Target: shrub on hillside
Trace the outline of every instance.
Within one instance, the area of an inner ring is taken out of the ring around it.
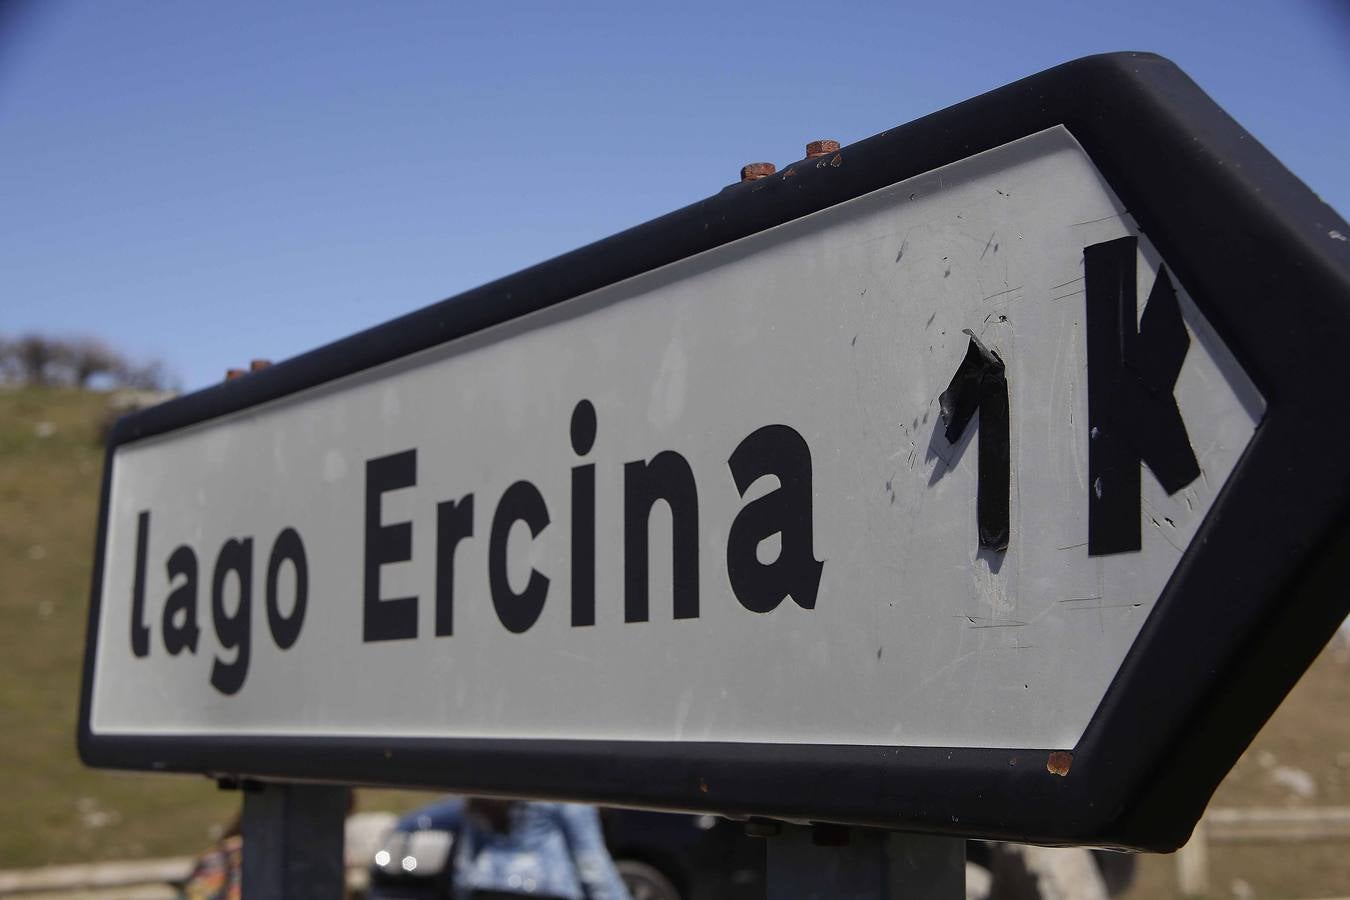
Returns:
[[[169,387],[171,380],[162,361],[131,361],[100,339],[90,337],[60,338],[34,333],[28,333],[15,338],[0,337],[0,380],[35,386],[59,385],[85,389],[99,384],[114,388],[126,388],[143,391],[163,391]]]

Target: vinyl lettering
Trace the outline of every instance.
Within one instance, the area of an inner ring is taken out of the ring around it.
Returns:
[[[697,491],[693,473],[686,459],[675,451],[662,451],[650,460],[629,462],[624,465],[624,546],[625,622],[646,622],[649,617],[649,522],[651,508],[658,501],[666,502],[670,510],[672,522],[673,585],[673,615],[675,619],[696,618],[699,612],[699,583],[698,510]]]
[[[814,557],[812,459],[804,437],[781,423],[756,429],[737,445],[727,461],[735,487],[743,501],[755,481],[772,476],[778,486],[741,506],[729,524],[726,552],[728,581],[736,600],[748,611],[767,614],[790,596],[803,609],[814,609],[824,564]],[[700,517],[698,484],[689,460],[672,449],[607,470],[622,475],[622,578],[624,622],[650,621],[651,514],[663,502],[671,515],[672,619],[696,619],[700,614]],[[385,598],[380,591],[382,567],[414,561],[413,520],[385,523],[384,495],[418,486],[417,448],[366,460],[362,528],[361,641],[417,639],[419,595]],[[516,524],[523,523],[536,541],[552,521],[545,497],[534,482],[520,479],[504,490],[492,514],[487,545],[487,595],[502,626],[514,635],[528,632],[542,615],[552,583],[549,577],[531,565],[525,585],[518,592],[509,580],[510,537]],[[594,405],[584,398],[574,405],[570,420],[570,530],[568,545],[571,595],[569,617],[572,628],[593,627],[597,621],[597,480],[606,468],[589,458],[595,448],[599,422]],[[252,657],[253,535],[226,538],[215,555],[210,584],[210,624],[217,646],[208,681],[220,693],[232,696],[243,689]],[[298,527],[286,526],[272,540],[261,584],[270,643],[283,652],[296,645],[307,619],[319,611],[310,607],[311,561]],[[412,572],[431,572],[426,588],[435,594],[435,637],[456,637],[456,579],[464,580],[462,545],[475,535],[475,494],[466,492],[456,499],[431,500],[436,524],[434,559]],[[159,615],[162,643],[169,657],[198,652],[203,635],[199,605],[200,558],[196,547],[180,543],[163,563],[169,588]],[[144,658],[151,653],[146,592],[150,547],[151,510],[138,513],[130,634],[133,655]],[[340,547],[323,557],[343,564],[356,555]],[[761,554],[765,542],[777,539],[778,553],[771,561]],[[427,512],[426,498],[413,498]]]
[[[130,641],[133,654],[137,657],[146,657],[150,650],[150,632],[144,621],[144,605],[146,566],[150,525],[150,511],[143,511],[138,514],[137,527],[136,559],[134,573],[130,627]]]
[[[1005,364],[996,352],[984,346],[970,329],[965,329],[969,339],[967,351],[948,387],[940,397],[940,413],[946,426],[944,435],[949,444],[955,445],[970,425],[975,414],[979,413],[977,504],[978,541],[981,547],[996,551],[1006,551],[1010,537],[1010,449],[1009,392]]]
[[[435,603],[435,635],[440,636],[453,636],[454,608],[455,552],[460,542],[473,535],[474,495],[469,494],[457,501],[446,501],[437,504],[437,541]]]
[[[823,563],[815,559],[813,547],[812,472],[810,450],[805,440],[795,429],[779,424],[759,428],[739,444],[728,461],[737,490],[742,497],[755,482],[765,476],[775,476],[780,486],[745,505],[734,518],[728,535],[727,570],[732,589],[741,605],[755,613],[771,612],[789,595],[803,609],[814,609]],[[760,543],[776,534],[780,536],[780,553],[771,563],[761,563],[757,555]]]
[[[1173,393],[1190,341],[1166,267],[1160,267],[1141,317],[1137,312],[1137,238],[1130,236],[1084,248],[1088,391],[1089,556],[1139,551],[1142,545],[1141,462],[1147,465],[1169,495],[1183,489],[1201,474]]]
[[[532,537],[536,538],[550,523],[548,511],[543,498],[536,486],[527,481],[517,481],[504,492],[494,515],[489,542],[489,583],[492,602],[501,624],[513,633],[523,633],[531,627],[541,614],[551,580],[532,568],[526,588],[518,594],[512,590],[508,580],[507,545],[510,531],[515,522],[522,521],[528,526]]]
[[[240,540],[230,539],[223,544],[217,556],[213,575],[212,606],[214,629],[221,647],[226,650],[235,650],[235,658],[228,662],[217,656],[213,662],[210,681],[217,690],[228,695],[237,693],[244,684],[250,657],[251,597],[252,587],[252,538]],[[226,580],[232,574],[237,584],[237,607],[232,615],[226,609]]]
[[[572,495],[571,516],[571,625],[576,626],[590,626],[595,624],[595,465],[588,464],[573,467],[571,482]],[[589,400],[582,399],[574,409],[570,426],[572,449],[579,456],[585,456],[593,447],[597,430],[597,419],[594,407]]]
[[[185,648],[196,654],[200,631],[197,623],[198,603],[198,563],[196,555],[188,545],[181,545],[173,551],[166,563],[166,571],[171,587],[178,578],[183,579],[168,595],[162,614],[161,629],[164,645],[170,655],[179,655]]]
[[[367,642],[416,638],[418,630],[418,601],[416,596],[382,599],[380,595],[380,569],[383,565],[409,561],[412,557],[412,522],[404,522],[388,525],[382,525],[382,495],[387,492],[414,486],[416,482],[416,449],[368,460],[366,467],[363,641]]]
[[[278,648],[284,650],[290,648],[298,638],[306,614],[308,593],[308,566],[303,543],[297,531],[289,527],[282,530],[274,541],[268,564],[266,587],[266,605],[269,627],[274,641]],[[295,590],[291,612],[285,617],[281,612],[278,594],[278,585],[281,566],[288,562],[292,565],[295,581]]]

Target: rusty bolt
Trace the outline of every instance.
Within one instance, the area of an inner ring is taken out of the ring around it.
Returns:
[[[773,163],[765,162],[749,163],[741,168],[741,181],[753,181],[773,175],[776,171],[776,167]]]
[[[1073,761],[1073,754],[1068,751],[1054,751],[1049,754],[1047,762],[1047,771],[1052,774],[1063,777],[1069,774]]]
[[[226,370],[225,380],[228,381],[242,377],[247,374],[247,370],[236,368],[231,368]]]
[[[251,361],[249,369],[254,372],[270,367],[273,363],[269,360],[263,359],[255,359]]]
[[[834,140],[825,139],[810,142],[806,146],[806,158],[810,159],[826,155],[837,152],[840,148],[838,141]]]

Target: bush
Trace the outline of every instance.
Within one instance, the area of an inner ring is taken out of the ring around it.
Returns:
[[[101,381],[110,387],[161,392],[170,386],[171,379],[163,363],[157,360],[142,362],[132,361],[115,351],[103,341],[94,337],[57,338],[32,332],[13,339],[0,335],[0,379],[35,386],[59,385],[86,389]]]

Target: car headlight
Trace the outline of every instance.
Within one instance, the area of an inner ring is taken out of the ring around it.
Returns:
[[[438,875],[444,871],[448,862],[454,839],[453,834],[447,831],[426,829],[409,832],[392,832],[374,856],[373,863],[378,869],[388,875],[414,875],[420,877],[428,877]]]

